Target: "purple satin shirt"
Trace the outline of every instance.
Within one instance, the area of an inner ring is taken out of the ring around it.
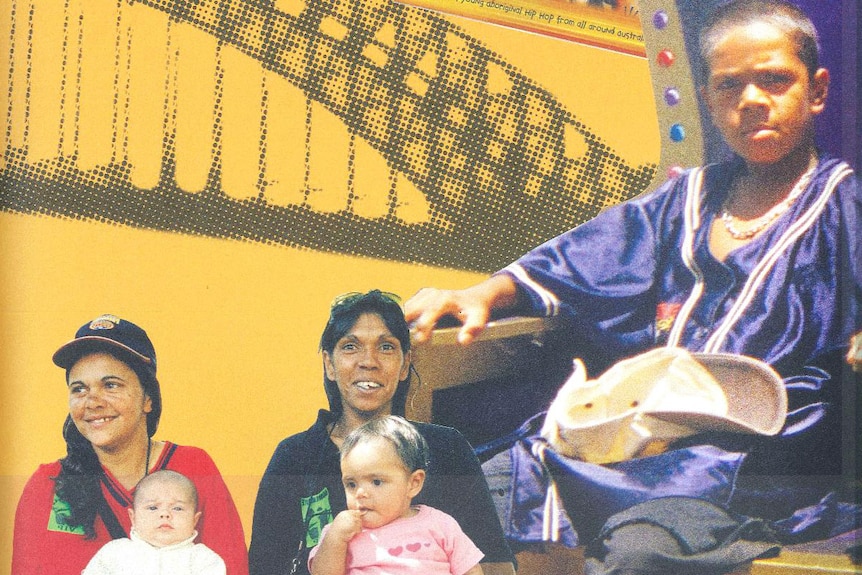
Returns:
[[[732,352],[759,358],[773,366],[786,381],[790,410],[782,434],[772,438],[713,434],[698,435],[695,442],[747,454],[732,501],[746,514],[787,521],[791,530],[799,526],[789,516],[802,507],[822,504],[822,500],[847,472],[842,466],[842,397],[854,378],[842,360],[852,334],[862,330],[862,188],[850,168],[841,161],[822,157],[800,197],[762,234],[719,261],[708,251],[709,230],[728,192],[734,174],[743,167],[740,159],[690,170],[651,193],[609,209],[592,220],[538,247],[501,271],[513,277],[535,315],[570,315],[575,326],[573,336],[590,343],[586,364],[604,369],[614,362],[657,346],[672,345],[700,352]],[[541,485],[517,485],[516,489],[542,489]]]

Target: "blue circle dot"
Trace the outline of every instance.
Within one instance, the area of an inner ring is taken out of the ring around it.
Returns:
[[[677,142],[682,141],[685,137],[685,130],[683,124],[673,124],[670,129],[670,137],[672,141]]]
[[[660,30],[664,29],[667,25],[669,20],[669,16],[664,10],[659,10],[654,13],[652,20],[653,24],[655,28]]]
[[[667,105],[672,106],[676,105],[680,102],[681,98],[679,90],[673,87],[670,87],[664,90],[664,98]]]

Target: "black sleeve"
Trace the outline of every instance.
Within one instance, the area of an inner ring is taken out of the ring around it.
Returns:
[[[483,562],[514,562],[514,557],[506,541],[479,462],[467,440],[457,431],[450,428],[420,424],[419,428],[428,442],[431,450],[431,461],[425,486],[417,500],[447,513],[456,519],[464,532],[484,554]]]
[[[249,552],[249,575],[285,575],[290,573],[292,560],[296,555],[299,543],[304,534],[300,508],[297,503],[302,496],[304,476],[288,473],[287,463],[301,455],[285,440],[276,449],[262,478],[257,495],[254,511],[251,542]],[[303,561],[296,573],[307,573],[307,567]]]

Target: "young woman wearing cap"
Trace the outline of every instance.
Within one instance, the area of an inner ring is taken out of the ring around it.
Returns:
[[[409,330],[398,302],[393,296],[375,290],[365,294],[349,294],[336,299],[320,343],[324,367],[324,385],[331,411],[321,410],[316,423],[307,431],[287,438],[278,445],[261,482],[255,507],[250,553],[250,572],[255,575],[307,573],[308,549],[317,544],[321,529],[346,507],[345,491],[342,485],[338,449],[347,434],[366,421],[390,414],[403,415],[411,372]],[[415,423],[430,446],[431,455],[424,489],[414,502],[430,505],[452,515],[484,554],[484,561],[511,571],[512,555],[505,541],[480,466],[468,442],[454,429],[429,424]]]
[[[200,508],[205,511],[198,527],[200,541],[218,553],[226,562],[228,575],[246,575],[248,571],[244,534],[237,510],[214,462],[204,450],[151,439],[158,425],[162,409],[159,383],[156,377],[156,354],[151,342],[143,329],[128,321],[106,314],[81,327],[73,340],[62,346],[53,356],[54,363],[65,370],[69,397],[69,412],[62,430],[67,446],[67,456],[58,461],[40,466],[28,482],[20,499],[16,513],[13,543],[12,575],[53,574],[79,574],[99,548],[112,539],[129,536],[130,520],[127,509],[131,504],[135,485],[146,475],[159,469],[171,469],[190,477],[198,488]]]

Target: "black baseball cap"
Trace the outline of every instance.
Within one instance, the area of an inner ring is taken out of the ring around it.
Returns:
[[[116,348],[123,351],[132,358],[150,366],[155,370],[156,366],[156,354],[152,343],[144,330],[133,323],[110,314],[104,314],[87,323],[77,330],[74,339],[61,346],[53,355],[53,362],[61,368],[68,369],[84,354],[107,346]]]

